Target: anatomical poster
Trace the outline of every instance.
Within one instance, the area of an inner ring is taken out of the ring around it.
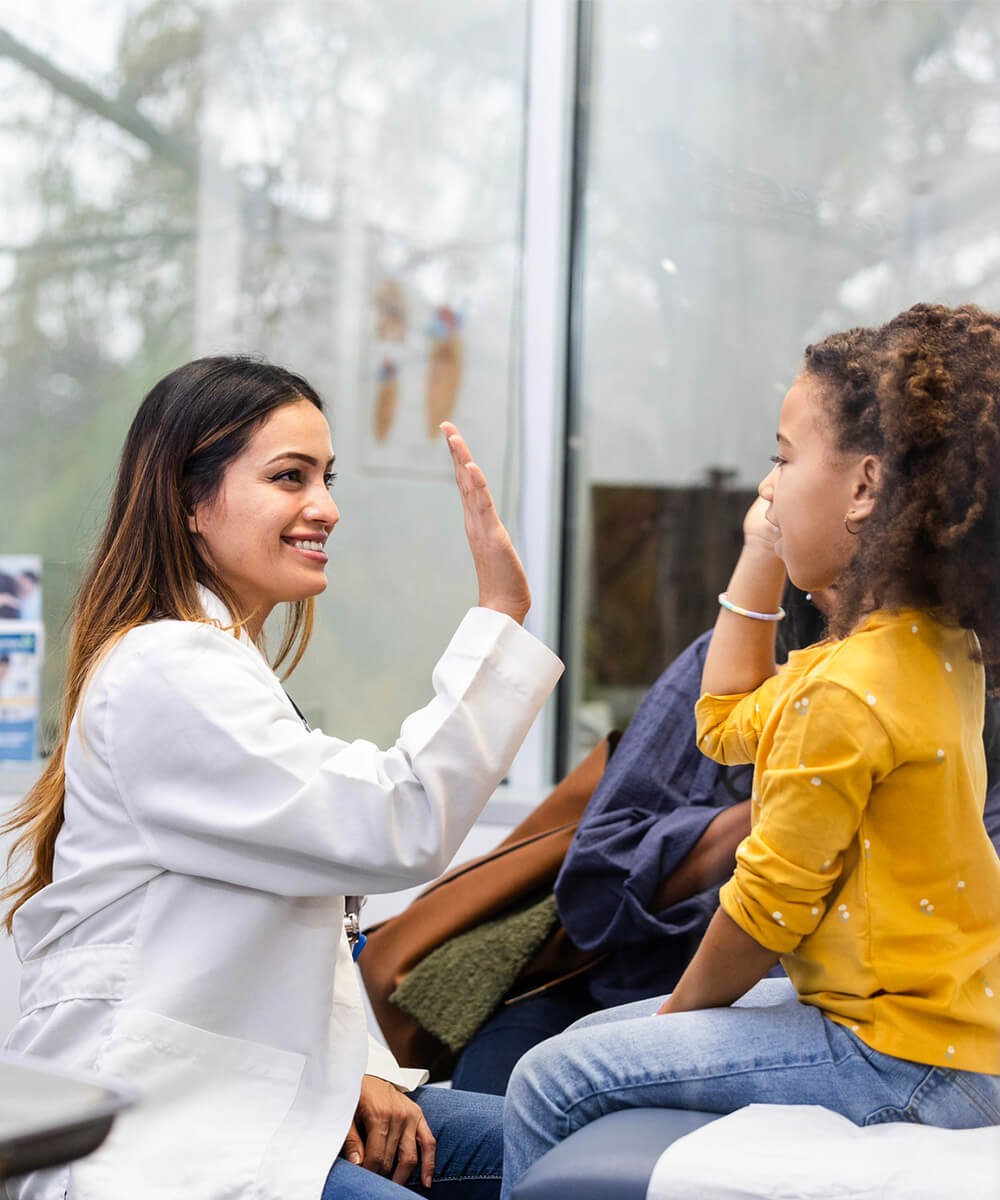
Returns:
[[[507,431],[507,406],[512,401],[516,367],[510,358],[513,299],[498,287],[498,279],[511,277],[497,260],[500,248],[444,247],[426,249],[376,239],[369,258],[366,309],[367,334],[361,385],[362,462],[367,469],[407,476],[425,474],[444,477],[451,473],[450,460],[441,453],[439,423],[454,420],[481,459],[486,445],[498,449]]]

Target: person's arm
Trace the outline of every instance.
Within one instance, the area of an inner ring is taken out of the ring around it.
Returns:
[[[759,778],[760,808],[754,829],[739,849],[736,871],[720,892],[720,906],[688,968],[661,1011],[669,1013],[729,1005],[766,974],[782,954],[790,953],[817,928],[826,910],[826,898],[840,876],[842,857],[856,836],[874,782],[884,778],[894,767],[893,745],[869,705],[837,684],[817,679],[801,685],[799,711],[778,740]]]
[[[404,721],[395,745],[385,750],[361,739],[350,743],[303,727],[276,680],[256,651],[219,629],[196,622],[157,622],[129,634],[106,660],[89,691],[84,716],[88,737],[115,774],[107,790],[125,805],[154,862],[167,869],[290,895],[357,895],[396,890],[428,881],[444,869],[503,775],[562,669],[555,656],[509,618],[477,607],[467,614],[431,677],[435,698]]]
[[[689,852],[672,872],[661,881],[648,906],[651,912],[663,910],[728,879],[734,870],[737,846],[750,834],[750,800],[748,799],[718,813]]]
[[[779,954],[761,945],[741,928],[720,908],[716,912],[694,957],[672,993],[660,1009],[659,1014],[690,1011],[730,1005],[764,977],[779,960]]]
[[[444,425],[465,517],[465,530],[479,583],[479,606],[467,613],[431,676],[434,699],[404,720],[394,747],[384,751],[361,738],[351,743],[304,728],[260,654],[220,629],[197,621],[160,621],[131,631],[100,666],[104,687],[88,691],[89,724],[100,725],[115,785],[154,861],[168,869],[291,895],[352,895],[395,890],[431,879],[443,870],[501,779],[563,668],[557,657],[520,626],[531,603],[523,568],[495,509],[484,477],[454,425]]]
[[[707,903],[694,905],[659,904],[654,897],[658,889],[692,853],[676,895],[683,900],[713,886],[732,871],[731,855],[728,872],[708,863],[702,856],[728,825],[718,817],[750,790],[750,769],[736,773],[741,789],[735,795],[726,784],[735,776],[701,754],[697,746],[694,715],[705,651],[710,634],[704,634],[679,655],[650,689],[610,758],[571,843],[555,886],[560,915],[570,937],[580,948],[603,953],[652,942],[684,945],[685,961],[693,940],[703,932],[710,910]],[[711,825],[713,831],[697,853],[693,850]],[[695,886],[702,868],[712,881]]]
[[[702,692],[718,696],[750,693],[776,671],[775,654],[776,622],[756,619],[734,613],[720,606],[701,680]],[[727,597],[733,604],[753,612],[774,613],[778,611],[786,579],[785,565],[774,555],[775,528],[763,517],[768,503],[759,497],[748,511],[744,521],[744,545],[726,590]]]

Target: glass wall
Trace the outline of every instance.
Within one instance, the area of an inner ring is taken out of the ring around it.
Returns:
[[[7,11],[0,29],[0,194],[6,219],[0,252],[0,554],[40,554],[49,650],[45,693],[50,707],[58,701],[64,659],[63,626],[82,563],[98,531],[123,434],[143,394],[164,372],[197,354],[254,351],[306,374],[330,402],[342,520],[331,546],[330,587],[319,604],[313,647],[288,686],[311,720],[342,735],[391,742],[402,717],[429,695],[429,671],[476,590],[438,421],[454,417],[487,472],[506,520],[516,520],[519,272],[527,0],[239,0],[195,5],[182,0],[39,0]]]
[[[589,75],[582,111],[586,171],[577,249],[577,325],[568,452],[573,458],[571,577],[567,594],[571,693],[564,709],[563,744],[570,763],[609,727],[625,723],[648,686],[680,649],[715,620],[716,600],[739,550],[741,518],[769,462],[781,397],[796,374],[804,345],[838,329],[879,322],[920,299],[1000,307],[1000,237],[995,224],[995,198],[1000,192],[1000,8],[989,0],[715,0],[709,20],[701,0],[600,0],[582,9],[590,35]]]
[[[557,538],[540,538],[533,569],[545,637],[561,612],[567,670],[557,747],[538,732],[540,774],[570,766],[606,728],[623,725],[663,666],[715,617],[715,599],[738,549],[740,518],[770,455],[778,407],[807,343],[837,328],[881,320],[920,298],[1000,306],[1000,240],[990,210],[1000,186],[1000,8],[986,0],[714,0],[710,22],[699,0],[583,0],[577,210],[567,431],[548,449],[549,403],[562,363],[522,398],[521,348],[542,326],[527,313],[540,288],[520,289],[526,131],[536,126],[544,84],[555,113],[563,85],[555,67],[528,80],[528,25],[541,11],[526,0],[210,0],[36,0],[0,22],[0,199],[6,219],[0,246],[0,555],[41,555],[48,653],[45,700],[58,703],[67,605],[99,526],[123,433],[145,389],[169,368],[197,354],[250,349],[303,371],[330,400],[342,514],[312,649],[289,686],[311,720],[344,735],[390,741],[402,716],[427,697],[429,668],[475,591],[444,449],[430,430],[446,414],[463,426],[522,545],[551,522],[524,479],[548,496],[568,454],[563,591],[556,595]],[[562,243],[557,203],[542,241]],[[559,340],[555,303],[545,340]]]

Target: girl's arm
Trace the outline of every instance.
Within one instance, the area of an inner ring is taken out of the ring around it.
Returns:
[[[751,618],[733,613],[720,606],[702,676],[702,691],[716,695],[733,695],[751,692],[776,671],[774,651],[776,622]],[[768,502],[759,497],[748,511],[744,523],[744,545],[726,591],[731,603],[748,610],[772,614],[778,610],[786,578],[784,564],[774,554],[775,528],[765,519]]]
[[[761,945],[735,923],[723,909],[718,908],[697,951],[673,992],[659,1010],[660,1014],[729,1006],[764,977],[779,960],[779,954]]]

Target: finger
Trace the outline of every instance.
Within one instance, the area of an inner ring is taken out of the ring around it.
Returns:
[[[389,1113],[378,1119],[376,1133],[373,1139],[370,1131],[366,1151],[365,1166],[381,1175],[388,1176],[392,1171],[402,1130],[402,1124]]]
[[[473,460],[468,446],[455,426],[449,422],[442,422],[440,427],[445,434],[454,464],[456,480],[464,498],[476,497],[480,510],[492,508],[493,502],[484,472]]]
[[[457,468],[472,458],[471,452],[466,442],[456,427],[447,421],[441,424],[441,429],[445,437],[448,448]]]
[[[471,454],[464,442],[457,436],[449,441],[449,450],[451,454],[456,482],[463,497],[467,496],[476,484],[476,473],[478,469],[471,458]]]
[[[473,461],[466,445],[458,437],[449,441],[449,446],[453,451],[453,461],[456,481],[460,491],[463,502],[468,510],[471,503],[474,512],[488,511],[494,507],[492,497],[485,474],[479,465]],[[457,445],[452,448],[452,441],[457,441]]]
[[[422,1114],[417,1124],[416,1139],[420,1147],[421,1163],[421,1176],[423,1185],[428,1189],[432,1186],[434,1171],[436,1151],[436,1140]]]
[[[446,422],[441,427],[446,434],[449,451],[452,457],[456,481],[463,496],[466,497],[484,488],[488,490],[484,473],[473,460],[468,445],[454,426]]]
[[[465,465],[465,469],[467,482],[465,487],[461,489],[463,502],[467,510],[472,512],[475,516],[493,515],[495,507],[491,493],[484,473],[478,465],[471,461]]]
[[[357,1165],[361,1165],[364,1158],[365,1147],[356,1124],[353,1120],[341,1150],[341,1157]]]
[[[419,1159],[414,1124],[407,1123],[398,1142],[395,1168],[391,1177],[393,1182],[403,1185],[409,1180],[418,1164]]]
[[[390,1124],[388,1118],[382,1114],[366,1114],[365,1123],[365,1135],[363,1165],[366,1169],[381,1174],[387,1141],[390,1135]]]

